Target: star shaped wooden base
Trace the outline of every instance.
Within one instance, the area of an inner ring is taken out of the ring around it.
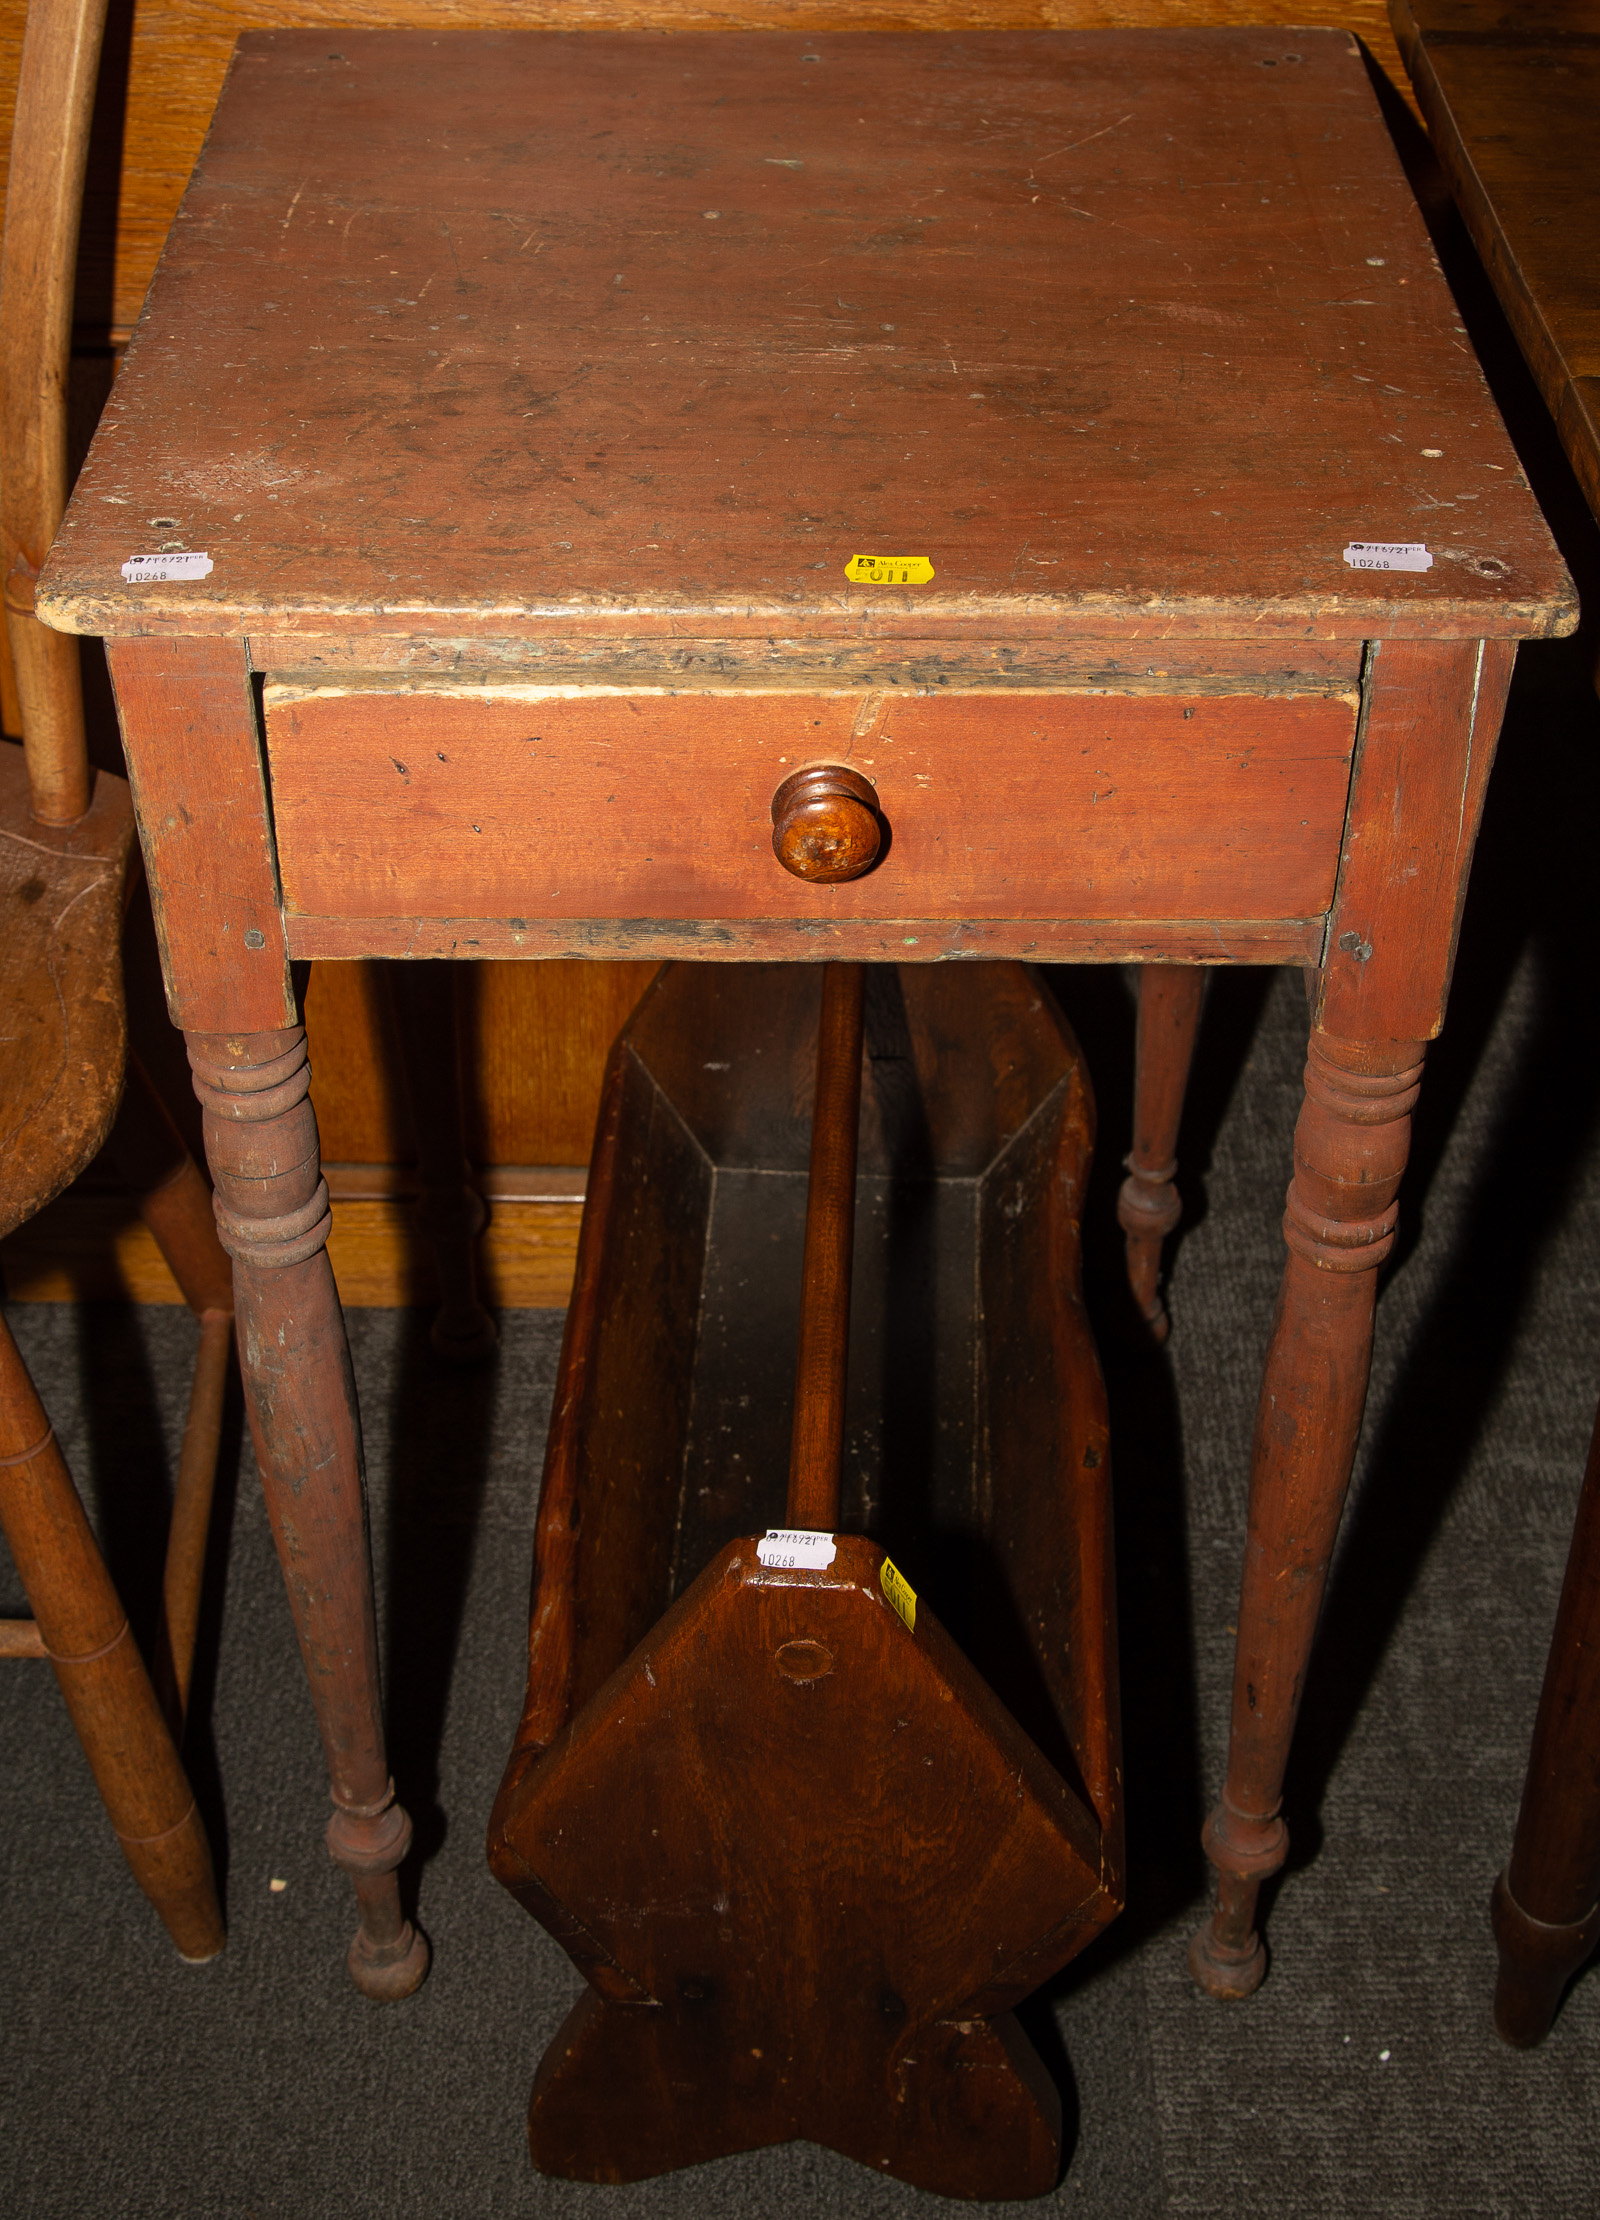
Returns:
[[[607,1082],[540,1498],[526,1710],[489,1830],[492,1869],[567,1951],[590,1983],[539,2065],[528,2116],[533,2161],[553,2176],[617,2182],[801,2137],[943,2195],[1010,2199],[1049,2192],[1060,2171],[1060,2099],[1011,2010],[1089,1941],[1121,1906],[1121,1832],[1105,1400],[1078,1292],[1078,1209],[1088,1174],[1092,1109],[1076,1046],[1038,984],[1017,965],[872,973],[843,1060],[818,1056],[818,975],[794,966],[669,968],[618,1041]],[[837,1530],[829,1563],[789,1570],[760,1562],[758,1534],[793,1511],[801,1458],[831,1479],[827,1523],[891,1535],[898,1580],[876,1540]],[[806,1371],[825,1189],[860,1222],[835,1263],[833,1369]],[[858,1114],[840,1074],[865,1074],[859,1149],[819,1186],[817,1136],[854,1136]],[[817,1064],[817,1116],[806,1126],[803,1087]],[[837,1431],[809,1450],[821,1404]],[[821,1037],[839,1039],[824,995]]]
[[[1014,2198],[1048,2191],[1059,2171],[1060,2101],[1008,2009],[1069,1958],[1111,1913],[1097,1822],[1017,1726],[923,1604],[909,1629],[883,1593],[881,1549],[844,1535],[828,1570],[766,1570],[751,1539],[726,1546],[545,1757],[509,1778],[496,1811],[492,1855],[497,1876],[561,1940],[593,1984],[544,2057],[529,2106],[530,2149],[545,2172],[612,2182],[801,2136],[942,2194]]]

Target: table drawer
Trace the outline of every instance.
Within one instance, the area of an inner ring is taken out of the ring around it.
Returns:
[[[704,693],[476,687],[329,687],[273,681],[265,689],[266,726],[283,897],[290,917],[777,920],[1078,918],[1235,920],[1315,917],[1332,901],[1358,707],[1354,695]],[[889,836],[874,869],[850,883],[816,885],[789,875],[773,857],[771,797],[792,769],[816,759],[847,761],[874,782]]]

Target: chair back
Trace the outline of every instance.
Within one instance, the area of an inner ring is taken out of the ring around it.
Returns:
[[[65,510],[68,485],[67,397],[76,262],[91,120],[108,0],[30,0],[21,55],[0,256],[0,550],[7,632],[15,670],[33,813],[44,824],[72,824],[88,810],[91,789],[77,640],[44,628],[33,613],[35,582]]]

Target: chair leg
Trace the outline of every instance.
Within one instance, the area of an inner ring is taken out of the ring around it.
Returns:
[[[1125,1233],[1127,1273],[1133,1297],[1154,1341],[1166,1340],[1170,1322],[1159,1290],[1163,1239],[1175,1229],[1181,1216],[1181,1199],[1175,1183],[1177,1138],[1205,988],[1206,972],[1199,966],[1145,965],[1139,975],[1133,1148],[1124,1162],[1129,1175],[1118,1194],[1118,1216]]]
[[[155,1906],[182,1956],[197,1963],[219,1954],[225,1939],[207,1839],[170,1731],[48,1421],[9,1330],[0,1320],[0,1517],[41,1636],[119,1843],[136,1880]]]
[[[139,1208],[199,1325],[200,1334],[176,1482],[164,1577],[165,1641],[152,1662],[152,1675],[175,1734],[180,1732],[187,1705],[233,1338],[232,1267],[217,1234],[211,1191],[142,1065],[130,1054],[127,1085],[109,1146],[113,1162],[138,1199]]]
[[[1497,2030],[1508,2044],[1529,2048],[1546,2034],[1566,1985],[1600,1940],[1600,1419],[1597,1415],[1536,1721],[1510,1863],[1493,1890],[1492,1919],[1500,1957],[1493,2011]]]
[[[401,1052],[401,1062],[418,1145],[420,1193],[417,1219],[433,1253],[442,1302],[431,1329],[433,1348],[450,1361],[465,1364],[485,1358],[497,1346],[497,1328],[479,1298],[473,1245],[485,1222],[485,1206],[471,1182],[466,1153],[460,1081],[459,1003],[456,964],[440,961],[386,963],[382,969]]]
[[[199,1320],[200,1334],[174,1492],[163,1579],[164,1616],[172,1679],[172,1708],[178,1720],[186,1717],[223,1423],[228,1375],[233,1354],[234,1320],[229,1311],[207,1310]]]

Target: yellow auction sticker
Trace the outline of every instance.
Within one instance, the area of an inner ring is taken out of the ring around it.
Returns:
[[[845,567],[845,574],[852,582],[876,584],[920,584],[930,582],[935,575],[932,560],[923,556],[881,556],[858,554],[852,557]]]
[[[917,1606],[917,1594],[890,1560],[885,1557],[880,1572],[880,1581],[885,1597],[909,1631],[914,1632]]]

